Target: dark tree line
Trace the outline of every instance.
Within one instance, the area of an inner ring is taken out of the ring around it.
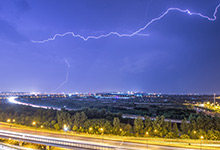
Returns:
[[[123,115],[108,112],[104,109],[100,110],[94,109],[87,109],[79,111],[68,111],[64,109],[60,111],[55,110],[51,109],[42,109],[29,107],[25,106],[4,104],[0,104],[0,121],[6,121],[10,122],[29,126],[33,126],[33,123],[33,122],[37,122],[34,126],[39,127],[58,130],[63,130],[65,126],[65,128],[70,131],[81,132],[93,134],[111,134],[125,136],[141,136],[169,138],[198,139],[202,136],[206,139],[215,140],[220,140],[220,117],[213,117],[205,116],[201,114],[197,116],[199,117],[191,116],[186,119],[182,120],[182,123],[178,124],[165,121],[165,116],[160,116],[153,120],[146,116],[144,120],[140,118],[133,119],[125,119],[121,117]],[[187,122],[189,119],[190,123]]]

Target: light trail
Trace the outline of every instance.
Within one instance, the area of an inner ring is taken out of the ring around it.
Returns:
[[[15,100],[19,97],[9,97],[8,100],[10,103],[21,105],[28,106],[36,108],[40,108],[47,109],[53,108],[55,110],[61,110],[61,108],[53,107],[51,106],[50,108],[49,106],[37,105],[28,103],[22,102]]]
[[[80,148],[93,149],[102,150],[100,149],[112,150],[117,148],[118,147],[114,146],[104,143],[93,142],[89,141],[77,140],[64,138],[54,137],[32,134],[22,133],[11,131],[0,130],[0,136],[10,137],[15,139],[31,141],[39,142],[39,144],[44,143],[52,144],[56,144],[66,146],[71,146]]]
[[[67,59],[65,57],[64,61],[66,65],[67,69],[65,79],[54,91],[56,91],[62,87],[68,82],[69,78],[69,70],[71,66]]]
[[[207,19],[209,21],[215,21],[217,19],[216,15],[220,6],[220,4],[218,4],[215,8],[215,10],[213,14],[213,17],[209,17],[200,13],[194,12],[189,11],[191,10],[186,9],[174,8],[170,8],[168,9],[162,14],[160,16],[153,19],[144,26],[140,28],[132,33],[128,34],[122,34],[118,32],[110,32],[106,34],[102,34],[97,36],[93,35],[88,36],[84,36],[79,34],[77,34],[73,32],[68,32],[61,34],[56,34],[52,37],[45,40],[42,40],[38,41],[32,40],[33,43],[44,43],[46,42],[55,40],[58,37],[63,37],[67,35],[71,35],[76,38],[79,38],[85,41],[89,40],[90,39],[98,39],[108,37],[112,35],[115,35],[119,37],[132,37],[137,35],[142,36],[149,36],[149,34],[143,34],[139,32],[141,32],[148,28],[149,26],[155,22],[160,20],[166,16],[169,12],[174,11],[175,11],[188,14],[188,15],[192,16],[192,15],[201,17],[202,18]]]

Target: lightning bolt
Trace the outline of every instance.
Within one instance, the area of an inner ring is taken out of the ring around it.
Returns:
[[[116,32],[110,32],[106,34],[104,34],[97,36],[92,35],[88,36],[87,37],[79,34],[77,34],[73,32],[68,32],[61,34],[56,34],[52,37],[45,40],[37,41],[32,40],[33,43],[44,43],[46,42],[55,40],[58,37],[63,37],[67,35],[71,35],[76,38],[79,38],[85,41],[89,40],[90,39],[98,39],[108,37],[112,35],[115,35],[119,37],[132,37],[136,35],[143,36],[149,36],[149,34],[143,34],[139,33],[146,29],[152,24],[160,20],[166,16],[169,12],[173,11],[177,11],[183,13],[185,13],[191,16],[193,15],[201,17],[210,21],[215,21],[217,17],[216,16],[217,13],[220,6],[220,4],[219,3],[216,7],[212,18],[209,17],[200,13],[194,12],[189,11],[191,10],[186,9],[174,8],[170,8],[168,9],[162,14],[158,17],[153,19],[144,26],[140,28],[132,33],[128,34],[123,34]]]
[[[65,57],[64,61],[66,65],[67,69],[66,73],[65,80],[61,83],[60,84],[54,91],[56,91],[62,87],[68,82],[69,78],[69,70],[71,66],[70,65],[70,64],[66,58]]]

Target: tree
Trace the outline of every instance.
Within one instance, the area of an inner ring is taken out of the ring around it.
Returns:
[[[52,120],[50,124],[52,125],[52,126],[56,124],[56,120]]]
[[[207,135],[209,140],[218,140],[218,134],[214,134],[216,133],[212,130],[209,130]],[[220,136],[220,135],[219,134],[219,136]]]
[[[120,121],[118,117],[115,117],[113,121],[113,125],[114,129],[113,129],[115,134],[119,134],[120,126]]]
[[[124,130],[126,133],[126,135],[132,135],[132,126],[130,124],[126,124],[124,128]]]
[[[87,119],[87,117],[84,112],[79,113],[78,111],[77,113],[75,113],[73,118],[74,122],[74,124],[73,122],[74,126],[78,127],[78,128],[83,126],[84,123]]]
[[[162,127],[164,123],[164,117],[162,116],[160,117],[156,117],[156,118],[153,122],[153,130],[154,130],[153,134],[156,136],[162,136]]]
[[[164,137],[167,138],[175,138],[176,137],[174,133],[175,132],[168,132],[168,134]]]
[[[72,129],[73,131],[77,131],[78,129],[78,128],[75,124]]]
[[[139,134],[143,133],[143,129],[144,127],[142,118],[138,117],[138,118],[134,120],[134,130],[136,134],[137,135],[141,135]]]
[[[70,113],[65,110],[61,109],[63,110],[57,112],[57,121],[60,127],[64,126],[62,125],[65,124],[72,126],[70,125],[72,125],[72,121]]]
[[[182,139],[190,139],[190,137],[186,134],[184,134],[179,137]]]
[[[112,126],[110,121],[106,120],[103,127],[104,127],[105,130],[103,131],[108,134],[112,132]]]
[[[80,126],[84,126],[83,125],[87,119],[87,117],[85,113],[83,112],[81,112],[80,117]]]
[[[168,128],[167,126],[168,132],[170,132],[172,131],[172,124],[170,120],[168,123]]]
[[[145,122],[144,120],[145,129],[148,130],[151,126],[152,125],[150,117],[146,116],[145,117]]]
[[[60,130],[60,127],[58,123],[57,122],[54,126],[54,127],[56,130]]]
[[[180,127],[183,134],[187,134],[188,132],[188,124],[186,118],[183,119],[185,120],[182,120]]]
[[[174,123],[173,126],[173,132],[176,138],[177,137],[179,136],[179,131],[176,123]]]

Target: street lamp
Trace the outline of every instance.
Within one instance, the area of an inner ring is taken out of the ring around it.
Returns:
[[[99,129],[102,134],[103,134],[104,130],[105,129],[101,128]]]
[[[34,126],[36,126],[37,122],[36,124],[36,121],[33,121],[32,124]],[[37,131],[37,126],[35,129],[35,134],[37,132],[36,129]]]
[[[194,129],[193,133],[195,138],[197,137],[196,134],[197,133]]]
[[[10,123],[11,121],[11,119],[7,119],[7,122]]]
[[[147,130],[145,134],[146,134],[147,137],[149,134],[149,132]],[[147,143],[147,150],[148,148],[148,139],[146,139]]]
[[[91,126],[89,129],[89,131],[90,133],[93,129]]]
[[[39,127],[43,128],[45,126],[42,125]]]
[[[64,131],[68,131],[68,127],[65,123],[63,126],[63,129]]]
[[[35,126],[36,124],[35,120],[34,122],[33,120],[32,125]]]
[[[204,136],[202,136],[201,135],[200,140],[201,138],[200,149],[202,149],[202,141],[204,138]]]
[[[99,128],[100,133],[101,131],[102,139],[102,144],[103,142],[103,137],[104,129],[103,128]]]
[[[15,122],[17,120],[13,119],[12,122]]]

